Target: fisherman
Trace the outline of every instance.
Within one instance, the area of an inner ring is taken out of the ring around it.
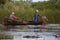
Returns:
[[[48,20],[46,16],[42,16],[41,20],[43,25],[46,26]]]
[[[19,21],[18,17],[16,17],[14,12],[12,12],[10,16],[9,15],[9,19],[12,21],[10,22],[19,22]]]
[[[34,23],[38,23],[39,12],[38,14],[38,12],[40,11],[36,10],[34,16],[33,21]]]

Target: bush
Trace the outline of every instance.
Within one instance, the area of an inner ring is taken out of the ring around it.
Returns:
[[[60,14],[60,4],[58,4],[51,2],[42,2],[30,3],[27,4],[26,2],[20,2],[20,1],[16,3],[8,2],[4,5],[1,6],[0,4],[0,24],[4,15],[5,16],[9,17],[9,16],[12,10],[13,11],[17,14],[15,15],[18,16],[21,20],[29,20],[27,21],[32,20],[33,20],[34,13],[37,8],[39,11],[39,15],[42,16],[43,15],[47,16],[47,17],[49,20],[48,24],[49,23],[60,23],[60,18],[59,20]],[[42,17],[38,17],[40,18]],[[23,18],[24,18],[25,19],[23,19]]]
[[[0,39],[13,39],[13,36],[11,35],[0,34]]]

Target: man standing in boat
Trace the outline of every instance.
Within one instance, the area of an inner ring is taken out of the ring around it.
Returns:
[[[38,23],[39,12],[38,14],[38,12],[40,11],[36,10],[34,16],[33,21],[34,23]]]

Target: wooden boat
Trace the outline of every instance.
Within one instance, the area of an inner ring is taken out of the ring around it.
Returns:
[[[3,24],[5,25],[42,25],[42,23],[40,22],[35,23],[33,22],[28,21],[24,22],[12,22],[12,23],[8,21]]]
[[[41,19],[37,22],[30,21],[22,20],[20,21],[19,19],[12,21],[9,19],[5,17],[4,17],[2,21],[2,24],[5,25],[43,25],[41,24],[46,25],[47,21],[46,19]]]
[[[3,18],[2,23],[4,25],[42,25],[42,22],[38,22],[36,23],[32,21],[28,21],[22,20],[24,21],[17,21],[19,22],[15,21],[12,21],[12,22],[7,18]]]

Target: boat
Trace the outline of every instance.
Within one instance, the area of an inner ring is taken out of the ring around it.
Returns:
[[[47,20],[45,19],[41,19],[37,21],[39,22],[30,21],[17,19],[13,20],[13,21],[5,17],[5,18],[2,19],[2,24],[5,25],[46,25],[47,24]]]
[[[24,21],[26,20],[15,22],[17,21],[12,21],[12,22],[7,18],[6,18],[2,20],[2,24],[5,25],[42,25],[42,22],[39,21],[36,23],[32,21]]]
[[[5,24],[3,25],[42,25],[42,23],[41,22],[37,22],[37,23],[31,21],[30,23],[30,21],[22,22],[12,22],[12,23],[8,21],[3,23]]]

